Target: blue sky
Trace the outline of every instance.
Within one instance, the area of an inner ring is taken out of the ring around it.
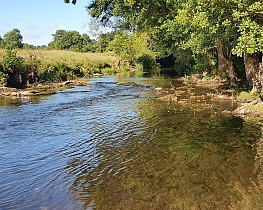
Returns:
[[[90,19],[85,7],[89,2],[89,0],[78,0],[77,5],[69,4],[64,4],[62,0],[9,0],[1,2],[0,25],[0,35],[2,38],[4,34],[10,31],[15,28],[19,29],[23,37],[23,42],[26,43],[36,45],[46,45],[52,41],[52,35],[59,29],[69,30],[73,30],[77,31],[81,33],[88,33],[89,30],[88,27]]]

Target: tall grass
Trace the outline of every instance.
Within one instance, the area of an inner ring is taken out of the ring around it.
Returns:
[[[29,83],[44,82],[59,82],[77,78],[82,77],[96,73],[102,73],[105,68],[107,72],[114,71],[114,62],[119,59],[112,53],[83,53],[70,51],[50,50],[19,50],[15,52],[15,56],[22,61],[20,66],[16,66],[16,71],[15,71],[8,67],[8,69],[4,66],[0,70],[2,77],[7,76],[7,86],[24,86]],[[8,63],[13,58],[6,56],[9,54],[4,50],[0,50],[0,67],[2,63]],[[18,74],[21,78],[21,84],[12,85],[15,83],[11,80],[17,77]]]
[[[105,67],[112,67],[114,66],[114,62],[118,59],[113,53],[83,53],[70,51],[52,50],[35,50],[33,51],[32,51],[41,62],[42,63],[47,65],[48,64],[56,64],[58,63],[63,64],[73,69],[77,69],[81,67],[82,71],[86,74],[89,70],[92,73],[96,73],[101,69]],[[19,52],[18,50],[18,55],[22,57],[27,58],[30,52],[26,50],[20,50]]]

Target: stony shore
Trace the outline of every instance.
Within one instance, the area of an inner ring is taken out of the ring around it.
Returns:
[[[12,97],[25,97],[32,96],[49,95],[54,94],[59,91],[69,88],[74,86],[87,85],[87,81],[85,80],[75,80],[71,81],[67,81],[62,83],[51,83],[35,84],[23,89],[12,88],[6,87],[0,87],[0,96],[1,98]]]
[[[235,95],[233,91],[228,88],[226,82],[218,79],[213,79],[206,81],[199,79],[189,80],[186,84],[181,87],[176,87],[166,88],[156,87],[154,90],[160,94],[159,100],[168,101],[178,103],[201,103],[205,104],[209,101],[229,101],[229,103],[236,104],[236,109],[232,110],[229,109],[221,110],[221,113],[225,115],[231,115],[243,117],[248,117],[263,118],[263,102],[258,99],[255,100],[247,98],[243,100],[238,99]],[[183,81],[183,78],[178,79]]]

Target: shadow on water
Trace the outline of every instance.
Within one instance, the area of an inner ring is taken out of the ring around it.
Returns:
[[[41,102],[43,100],[49,97],[50,96],[32,96],[28,97],[24,96],[26,97],[15,97],[11,98],[13,97],[2,98],[2,100],[0,97],[0,107],[3,106],[18,106],[29,103],[33,104],[37,104]]]
[[[153,99],[145,101],[139,105],[140,122],[136,125],[131,123],[125,133],[130,136],[124,140],[122,136],[108,133],[107,139],[113,139],[112,134],[115,140],[102,142],[96,145],[99,161],[97,165],[88,168],[76,178],[72,186],[71,191],[79,201],[84,202],[84,209],[89,207],[99,209],[230,209],[241,201],[244,196],[236,186],[241,186],[242,192],[249,192],[253,187],[253,183],[257,182],[256,175],[251,171],[254,171],[254,160],[256,153],[253,146],[261,134],[257,126],[246,122],[242,119],[237,117],[226,117],[214,114],[213,110],[197,110],[193,106],[171,105]],[[85,168],[85,160],[80,162],[69,163],[70,167]],[[115,132],[124,133],[121,125]]]
[[[0,176],[3,177],[0,181],[0,209],[144,209],[243,209],[239,206],[249,206],[253,202],[261,203],[262,191],[257,188],[262,182],[262,133],[260,125],[235,116],[225,116],[218,112],[221,106],[233,108],[228,104],[212,102],[174,103],[158,100],[151,85],[163,86],[178,85],[174,80],[168,79],[132,78],[90,78],[90,85],[86,87],[79,87],[67,90],[34,104],[25,104],[17,109],[9,109],[3,106],[0,116],[3,120],[0,124]]]

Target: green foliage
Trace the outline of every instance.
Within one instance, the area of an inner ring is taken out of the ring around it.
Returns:
[[[76,51],[79,52],[83,52],[94,51],[93,46],[95,44],[93,40],[91,40],[89,36],[86,34],[84,34],[80,35],[79,32],[75,31],[68,31],[64,30],[60,29],[62,30],[57,30],[55,34],[52,34],[53,38],[53,41],[48,44],[49,49],[68,50]]]
[[[252,54],[256,52],[263,52],[263,18],[262,14],[263,8],[263,3],[260,1],[251,1],[247,0],[242,2],[238,1],[234,1],[234,2],[237,6],[235,10],[234,9],[233,17],[237,25],[239,36],[237,40],[237,44],[235,48],[234,47],[234,51],[237,55],[242,56],[243,53],[247,53]]]
[[[49,45],[50,48],[64,50],[69,50],[81,51],[82,46],[84,41],[79,32],[75,31],[67,31],[60,29],[62,30],[57,30],[55,34],[53,34],[53,43],[52,41]]]
[[[30,51],[26,54],[28,54],[28,57],[24,58],[24,66],[26,70],[26,76],[25,80],[30,84],[32,84],[38,81],[39,79],[39,74],[41,61],[37,58],[37,54],[33,51]]]
[[[0,87],[3,87],[7,85],[7,75],[0,71]]]
[[[144,54],[137,58],[138,63],[140,63],[143,67],[144,70],[149,70],[157,67],[157,64],[155,58],[148,54]]]
[[[195,62],[193,55],[191,50],[185,50],[179,49],[174,52],[174,55],[176,59],[175,64],[176,71],[179,76],[189,75],[189,74],[193,73]]]
[[[247,101],[261,100],[261,96],[260,93],[256,92],[247,92],[243,91],[239,93],[238,93],[236,97],[238,101],[244,102]]]
[[[112,50],[113,52],[124,60],[126,60],[140,63],[146,71],[147,70],[152,69],[156,67],[156,65],[155,54],[151,48],[151,41],[147,33],[135,33],[131,34],[126,31],[122,31],[115,35],[113,40],[109,43],[109,50]]]
[[[40,81],[56,82],[60,82],[70,80],[75,78],[73,70],[69,66],[64,63],[56,62],[51,63],[47,64],[47,66],[42,66],[42,68],[45,67],[39,74]]]
[[[10,49],[6,49],[6,51],[2,61],[3,71],[6,75],[8,75],[7,85],[13,87],[20,87],[22,84],[22,75],[24,72],[23,58],[18,56],[17,55],[17,50]]]
[[[0,62],[0,81],[1,85],[12,87],[21,88],[25,87],[30,84],[48,82],[60,82],[86,76],[90,74],[103,72],[112,70],[112,64],[116,58],[111,54],[82,53],[59,51],[46,51],[34,50],[36,51],[7,49],[6,51],[1,51],[0,57],[2,58]]]
[[[21,34],[19,29],[14,29],[4,35],[3,40],[3,44],[5,48],[12,48],[10,49],[18,48],[22,48],[23,44],[22,43],[23,38]]]
[[[109,50],[112,50],[115,54],[119,56],[123,59],[127,59],[134,60],[134,56],[132,52],[132,48],[131,44],[130,35],[126,32],[121,32],[117,34],[116,34],[114,38],[109,44]]]
[[[7,76],[3,71],[3,67],[0,63],[0,88],[2,85],[2,87],[7,85]]]
[[[183,75],[185,71],[195,72],[202,71],[217,72],[221,74],[221,70],[226,71],[223,73],[229,77],[233,77],[234,73],[230,73],[232,67],[236,67],[230,65],[235,57],[234,54],[241,56],[245,53],[251,54],[263,51],[263,19],[262,15],[263,7],[263,3],[259,1],[243,0],[245,1],[233,0],[225,0],[221,1],[215,0],[210,1],[200,0],[182,0],[178,1],[172,0],[161,1],[145,0],[141,1],[135,0],[122,1],[114,0],[94,0],[89,4],[87,8],[91,15],[99,20],[106,25],[114,26],[120,29],[128,29],[134,33],[146,31],[149,32],[154,40],[155,50],[165,55],[176,55],[179,57],[176,62]],[[116,40],[123,40],[129,43],[131,40],[126,41],[125,37],[118,35],[112,44],[115,51],[122,57],[127,57],[127,53],[134,54],[132,46],[124,43],[120,43]],[[220,71],[215,71],[216,68],[220,68]],[[217,57],[222,55],[222,60]],[[178,55],[183,52],[187,54]]]
[[[97,48],[96,52],[97,51],[98,52],[102,52],[100,53],[107,51],[108,49],[109,43],[114,39],[115,33],[116,32],[110,32],[108,33],[100,34],[98,38],[97,43],[95,43]]]
[[[98,36],[97,40],[93,40],[86,34],[85,33],[81,35],[76,31],[68,31],[64,30],[60,29],[62,30],[57,30],[55,34],[51,34],[53,35],[53,41],[48,44],[48,48],[50,49],[65,50],[69,50],[79,52],[105,52],[108,48],[109,42],[111,42],[115,36],[115,32],[113,32],[103,33]]]

